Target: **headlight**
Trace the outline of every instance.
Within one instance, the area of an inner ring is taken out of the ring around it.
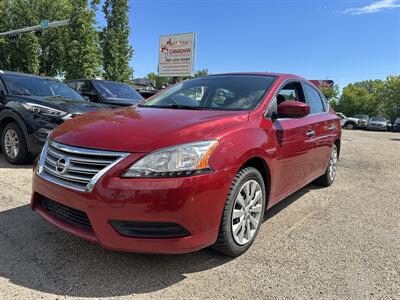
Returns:
[[[211,169],[208,163],[210,157],[218,145],[218,141],[214,140],[209,141],[205,141],[180,145],[159,150],[152,153],[144,157],[135,163],[123,173],[122,177],[131,177],[135,178],[142,177],[172,177],[187,176],[209,172]]]
[[[46,116],[57,117],[62,117],[66,115],[67,115],[67,113],[56,109],[41,105],[32,103],[22,103],[22,106],[26,109],[34,113],[41,114]]]

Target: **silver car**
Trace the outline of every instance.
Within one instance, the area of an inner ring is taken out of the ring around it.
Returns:
[[[367,126],[367,130],[371,130],[386,131],[388,127],[388,123],[386,118],[384,117],[371,117],[369,121]]]

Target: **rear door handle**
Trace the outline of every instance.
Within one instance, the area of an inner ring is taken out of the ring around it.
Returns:
[[[313,137],[315,134],[316,133],[312,130],[308,130],[306,134],[308,138],[309,137]]]

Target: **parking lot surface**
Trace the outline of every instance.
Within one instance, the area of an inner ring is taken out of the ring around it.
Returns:
[[[186,255],[148,255],[107,251],[95,244],[77,239],[53,227],[30,210],[29,204],[31,191],[30,184],[32,166],[13,166],[7,163],[0,153],[0,299],[24,299],[76,297],[98,298],[109,297],[119,298],[239,298],[377,298],[381,299],[400,298],[400,134],[362,131],[343,131],[341,156],[336,180],[332,187],[323,188],[313,185],[307,186],[271,209],[268,213],[256,241],[247,253],[235,259],[225,257],[208,249]]]

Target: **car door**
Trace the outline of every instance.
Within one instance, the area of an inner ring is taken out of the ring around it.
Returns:
[[[331,149],[335,139],[339,124],[336,116],[328,112],[328,104],[319,91],[308,83],[303,82],[306,99],[306,103],[310,105],[310,115],[306,117],[311,125],[311,129],[314,134],[310,141],[313,145],[314,150],[313,153],[313,169],[312,173],[314,177],[316,177],[324,173],[326,169]]]
[[[308,181],[314,169],[313,156],[313,143],[312,138],[313,120],[307,117],[299,118],[281,118],[273,119],[273,125],[272,129],[275,133],[276,139],[277,153],[274,170],[274,183],[271,187],[271,205],[308,183]],[[274,98],[276,108],[279,96],[284,96],[286,101],[299,101],[304,102],[305,100],[303,88],[301,82],[297,81],[292,81],[285,83]]]

